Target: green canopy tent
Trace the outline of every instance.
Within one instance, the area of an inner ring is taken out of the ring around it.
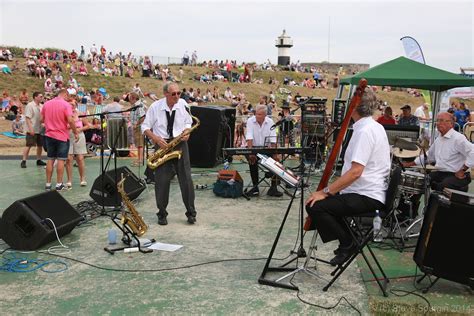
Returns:
[[[423,64],[404,57],[400,57],[371,68],[364,72],[359,73],[353,76],[344,78],[340,80],[340,85],[336,96],[341,99],[344,85],[351,85],[350,96],[354,86],[358,85],[360,79],[365,78],[369,85],[414,88],[428,90],[435,92],[432,101],[433,122],[439,110],[440,96],[440,92],[458,87],[470,87],[474,86],[474,80],[446,71]],[[432,141],[434,138],[434,128],[432,134]]]
[[[457,87],[467,87],[474,86],[474,79],[470,79],[453,73],[429,66],[409,59],[404,57],[399,57],[395,59],[371,68],[364,72],[355,75],[351,77],[347,77],[340,80],[340,85],[357,85],[362,77],[367,79],[369,85],[384,86],[391,86],[413,88],[421,89],[439,92],[451,89]]]

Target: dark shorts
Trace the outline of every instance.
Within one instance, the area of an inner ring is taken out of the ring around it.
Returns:
[[[61,141],[47,136],[44,136],[45,141],[47,150],[47,154],[48,160],[58,159],[59,160],[66,160],[68,156],[69,148],[69,140],[65,141]]]
[[[35,135],[26,134],[26,145],[27,147],[31,147],[35,146],[39,147],[43,146],[43,136],[40,134],[33,134]]]

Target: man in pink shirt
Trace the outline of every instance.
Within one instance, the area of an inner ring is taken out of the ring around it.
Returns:
[[[69,145],[69,126],[75,135],[75,141],[78,141],[78,134],[72,115],[72,107],[66,100],[68,97],[68,93],[66,89],[61,89],[57,97],[45,103],[41,111],[42,120],[45,124],[46,132],[44,138],[47,150],[46,183],[45,189],[48,191],[51,190],[51,181],[53,170],[54,162],[57,161],[57,177],[56,190],[59,191],[66,189],[63,183],[64,164],[68,157]]]

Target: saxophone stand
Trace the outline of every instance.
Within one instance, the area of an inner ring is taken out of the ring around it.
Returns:
[[[314,233],[308,255],[306,253],[303,246],[303,241],[304,235],[303,231],[304,193],[303,195],[304,185],[303,177],[301,177],[296,185],[289,182],[282,176],[282,173],[277,173],[266,166],[262,164],[265,168],[274,173],[285,182],[295,188],[294,191],[277,234],[263,270],[258,280],[259,284],[260,284],[289,289],[299,291],[298,287],[282,281],[302,271],[312,276],[325,280],[314,271],[309,269],[308,266],[311,258],[312,259],[328,264],[329,262],[310,256],[316,249],[315,242],[318,235]],[[281,234],[298,190],[299,188],[301,190],[300,201],[300,221],[299,225],[300,229],[299,233],[300,243],[298,250],[296,252],[292,251],[291,254],[297,255],[279,267],[270,267],[270,263],[273,257],[274,252],[278,244],[279,240]],[[266,278],[267,272],[290,272],[275,280],[270,280]],[[295,260],[306,257],[304,264],[295,268],[286,266]],[[304,168],[304,165],[300,165],[300,168]]]
[[[123,225],[121,219],[118,218],[118,214],[115,214],[112,218],[113,222],[119,229],[123,233],[122,242],[128,246],[124,246],[126,247],[112,248],[105,247],[104,250],[113,255],[116,251],[131,252],[150,253],[154,251],[151,249],[142,247],[139,239],[135,233],[131,230],[127,224],[128,220],[127,219]],[[151,243],[153,243],[157,240],[151,239]],[[135,241],[136,244],[133,244],[132,241]]]

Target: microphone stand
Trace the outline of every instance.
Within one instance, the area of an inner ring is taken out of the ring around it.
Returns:
[[[109,112],[105,112],[94,114],[89,114],[77,116],[80,118],[94,117],[99,116],[100,118],[101,135],[100,158],[101,180],[101,204],[102,208],[101,215],[107,215],[107,211],[105,209],[105,194],[104,190],[105,182],[105,174],[107,170],[111,159],[113,155],[114,158],[114,177],[115,183],[118,183],[117,170],[117,153],[116,146],[119,138],[122,133],[124,125],[124,121],[121,125],[118,133],[113,141],[110,154],[105,165],[104,164],[104,128],[105,116],[109,114],[119,114],[123,113],[130,112],[140,107],[141,106],[134,106],[126,110]],[[116,196],[115,206],[110,212],[115,212],[119,211],[121,207],[120,207],[117,194]]]

